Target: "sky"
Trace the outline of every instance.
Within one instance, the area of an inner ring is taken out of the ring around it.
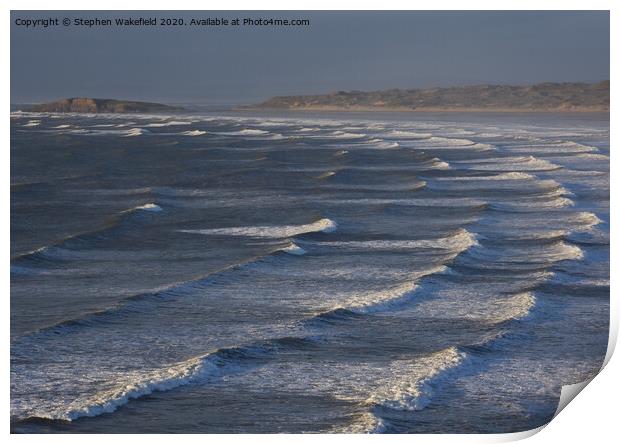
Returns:
[[[342,90],[376,90],[394,88],[419,88],[479,84],[529,84],[541,82],[594,82],[609,79],[610,62],[609,13],[605,11],[486,11],[306,12],[302,11],[249,13],[240,11],[149,12],[123,11],[45,12],[11,11],[11,103],[36,103],[67,97],[92,97],[158,101],[172,103],[225,104],[253,103],[277,95],[319,94]],[[91,27],[62,25],[62,18],[142,17],[196,18],[297,18],[310,20],[310,26],[289,27],[257,26]],[[60,26],[29,28],[16,25],[16,20],[46,18],[60,18]]]

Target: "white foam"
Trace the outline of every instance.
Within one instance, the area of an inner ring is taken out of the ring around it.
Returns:
[[[348,170],[355,171],[373,171],[380,172],[403,171],[415,171],[433,169],[447,170],[451,168],[449,164],[437,158],[432,158],[430,160],[418,163],[385,164],[381,164],[375,165],[371,164],[361,165],[350,165],[346,167]],[[309,168],[296,168],[295,171],[318,171],[318,168]],[[291,167],[286,169],[274,169],[274,171],[292,171]]]
[[[331,138],[342,139],[353,139],[362,138],[366,137],[366,134],[354,133],[344,131],[336,130],[338,131],[334,131],[327,137]]]
[[[575,156],[581,159],[594,160],[609,162],[610,161],[610,157],[606,155],[597,153],[582,153]]]
[[[499,298],[493,301],[490,308],[495,311],[494,316],[496,322],[501,322],[511,320],[520,320],[530,315],[531,309],[536,305],[536,299],[529,291],[524,293],[520,293],[510,297],[504,298]]]
[[[165,391],[220,374],[217,355],[207,355],[196,357],[180,363],[153,370],[141,372],[134,372],[124,375],[118,375],[113,386],[88,397],[76,399],[60,406],[54,406],[42,411],[28,412],[28,416],[72,421],[81,417],[92,417],[113,412],[121,406],[126,404],[131,400],[160,391]]]
[[[443,150],[464,148],[468,150],[485,151],[496,149],[492,146],[487,144],[478,143],[468,139],[453,138],[433,136],[427,139],[420,140],[419,142],[416,142],[416,146],[419,146],[424,149],[439,149]]]
[[[389,363],[380,363],[362,359],[355,363],[343,363],[333,362],[315,377],[317,364],[313,363],[298,363],[296,369],[297,380],[281,378],[277,381],[279,385],[298,387],[300,378],[309,391],[318,386],[321,393],[330,393],[333,397],[361,406],[365,410],[356,412],[349,424],[332,428],[328,431],[342,433],[381,433],[387,431],[389,423],[377,415],[386,408],[404,411],[417,411],[423,409],[432,402],[435,389],[447,378],[451,377],[454,371],[469,360],[467,354],[452,346],[434,352],[413,357],[402,358],[396,357]]]
[[[478,244],[476,236],[465,229],[459,229],[456,233],[445,237],[434,239],[410,240],[386,240],[352,241],[317,242],[313,244],[320,246],[342,248],[351,250],[372,251],[383,250],[390,251],[412,249],[444,249],[452,251],[463,251],[473,246]]]
[[[574,142],[563,142],[556,143],[552,143],[537,145],[532,145],[528,144],[524,145],[510,146],[506,150],[517,153],[533,153],[550,155],[555,154],[561,155],[565,154],[586,153],[595,152],[599,150],[596,147],[588,146]]]
[[[437,158],[433,158],[433,163],[431,167],[431,168],[435,169],[446,170],[451,168],[449,164],[450,163],[448,163]]]
[[[475,142],[468,139],[452,138],[433,136],[428,139],[428,142],[431,142],[435,144],[453,146],[470,146],[475,145]]]
[[[506,238],[513,238],[515,234],[529,234],[533,232],[537,234],[543,231],[547,231],[551,227],[555,230],[561,229],[576,232],[582,232],[591,230],[592,228],[601,223],[601,221],[594,213],[588,212],[568,212],[555,211],[549,212],[542,219],[536,212],[532,215],[525,213],[521,214],[517,217],[506,218],[484,221],[482,223],[488,223],[492,229],[496,231]]]
[[[494,208],[509,211],[539,211],[545,209],[556,209],[568,207],[574,205],[574,202],[569,198],[558,196],[552,199],[546,200],[540,200],[539,197],[550,197],[546,195],[544,195],[524,200],[517,200],[495,203],[491,206]],[[566,190],[559,189],[550,194],[551,198],[555,194],[561,194]]]
[[[431,133],[423,133],[405,130],[392,130],[384,134],[387,136],[402,139],[429,139],[433,137]]]
[[[393,142],[379,141],[381,142],[376,142],[375,145],[377,148],[384,149],[393,149],[400,148],[400,144],[397,142]]]
[[[443,350],[415,360],[398,360],[393,362],[387,371],[393,384],[387,384],[381,387],[367,399],[366,404],[371,405],[379,405],[396,410],[413,411],[424,409],[431,401],[433,392],[432,383],[447,370],[459,366],[468,356],[453,346]]]
[[[330,310],[345,309],[359,314],[378,313],[401,307],[413,299],[418,286],[416,282],[423,277],[438,273],[442,273],[446,271],[447,267],[443,265],[438,265],[425,270],[414,272],[409,275],[409,281],[400,284],[380,291],[361,292],[351,296],[341,304],[335,306]]]
[[[132,137],[147,134],[151,132],[147,130],[142,128],[132,128],[132,129],[125,131],[124,134],[125,137]]]
[[[371,412],[366,411],[356,416],[355,420],[351,423],[344,426],[335,427],[329,431],[332,433],[361,434],[375,434],[384,433],[387,429],[384,420],[378,417]]]
[[[332,171],[329,171],[317,176],[317,179],[324,179],[336,175],[336,172]]]
[[[148,203],[143,205],[135,207],[132,209],[127,211],[139,210],[154,212],[159,212],[164,210],[158,205],[153,203]]]
[[[335,221],[325,218],[309,224],[299,225],[269,226],[245,226],[195,230],[179,230],[183,232],[210,235],[242,236],[247,237],[272,238],[286,238],[295,236],[301,234],[315,232],[320,232],[329,233],[334,231],[338,228]]]
[[[206,131],[196,130],[191,130],[189,131],[182,132],[179,134],[189,136],[200,136],[208,133]]]
[[[529,180],[534,179],[534,176],[530,174],[521,172],[508,172],[486,176],[464,176],[442,177],[435,178],[432,180],[439,181],[491,181],[502,180],[500,181],[509,180]]]
[[[321,130],[319,128],[311,127],[303,127],[295,131],[300,132],[316,132]]]
[[[282,134],[274,133],[265,138],[272,140],[281,140],[285,138]]]
[[[527,266],[534,264],[543,264],[552,265],[553,263],[565,260],[577,260],[583,258],[583,251],[577,246],[561,241],[550,244],[542,244],[536,247],[528,246],[514,246],[507,250],[496,250],[482,247],[471,250],[470,255],[477,261],[479,266],[484,267],[486,263],[494,267],[505,264],[512,268],[525,264]]]
[[[292,255],[296,255],[298,256],[306,254],[305,250],[294,243],[291,242],[289,245],[279,250],[281,251]]]
[[[268,131],[257,129],[243,129],[238,131],[224,132],[220,132],[214,133],[219,135],[236,136],[262,136],[272,134]]]
[[[344,303],[333,308],[334,310],[343,308],[356,313],[377,313],[406,302],[411,298],[418,287],[414,280],[380,291],[369,292],[356,294],[348,298]],[[444,271],[445,267],[441,266],[430,270],[427,274]]]
[[[312,199],[312,201],[329,204],[350,205],[391,205],[411,206],[430,207],[453,208],[464,208],[479,207],[487,204],[485,201],[467,198],[457,198],[447,197],[445,198],[406,198],[398,199],[376,198],[342,199]]]
[[[416,289],[418,288],[417,281],[423,277],[439,273],[443,273],[447,271],[446,265],[436,265],[427,269],[419,270],[412,273],[408,276],[409,280],[393,287],[380,291],[373,291],[354,294],[341,304],[332,308],[332,310],[345,308],[344,309],[358,313],[375,313],[400,307],[410,301],[414,296]],[[428,241],[422,240],[418,246],[449,249],[451,253],[449,260],[450,260],[477,244],[475,236],[466,230],[462,229],[454,235],[432,241]],[[378,244],[381,249],[384,245]]]
[[[193,123],[195,121],[176,121],[172,121],[155,123],[151,123],[144,126],[149,127],[161,127],[172,126],[185,125],[189,125]]]
[[[554,261],[569,260],[578,260],[583,259],[584,255],[583,250],[579,247],[575,245],[568,244],[562,241],[558,247],[558,250],[550,255]]]
[[[543,159],[539,159],[533,156],[509,157],[477,159],[470,161],[458,161],[452,162],[463,166],[470,170],[485,171],[548,171],[558,169],[562,167]]]

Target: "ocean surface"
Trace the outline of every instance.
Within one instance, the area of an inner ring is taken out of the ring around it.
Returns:
[[[17,433],[163,433],[271,433],[275,432],[482,433],[515,432],[534,428],[549,421],[557,408],[561,387],[595,376],[606,354],[609,320],[609,114],[257,113],[203,112],[168,116],[11,113],[11,429]]]

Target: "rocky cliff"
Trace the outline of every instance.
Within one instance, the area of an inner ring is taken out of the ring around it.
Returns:
[[[60,112],[83,113],[151,113],[181,111],[182,108],[156,103],[107,99],[83,98],[68,98],[53,102],[26,107],[25,111],[42,112]]]

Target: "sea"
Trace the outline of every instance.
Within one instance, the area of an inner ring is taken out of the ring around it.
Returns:
[[[507,433],[533,429],[549,422],[556,411],[562,387],[595,377],[604,361],[609,334],[609,113],[379,113],[196,110],[173,115],[111,114],[68,114],[11,112],[11,339],[10,417],[12,433]]]

